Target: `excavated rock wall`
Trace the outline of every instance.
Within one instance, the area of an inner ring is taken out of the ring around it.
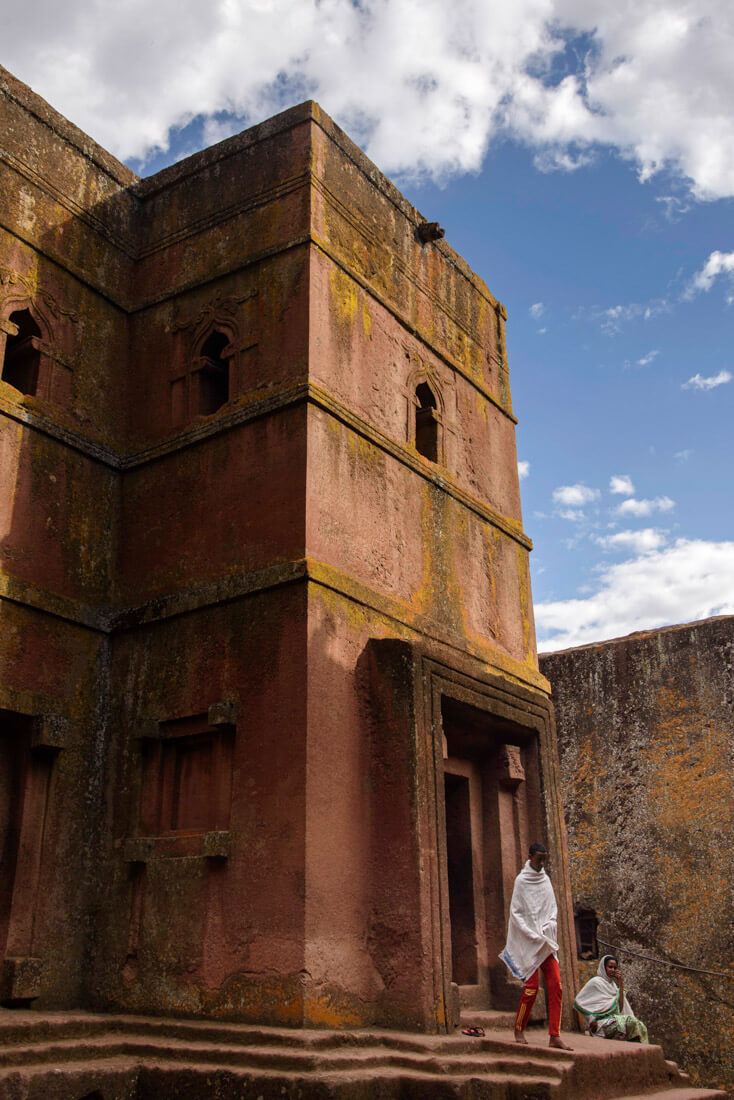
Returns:
[[[541,669],[552,683],[556,709],[575,904],[595,909],[600,919],[599,938],[655,958],[728,975],[718,978],[621,955],[634,1011],[647,1022],[651,1036],[700,1083],[734,1086],[734,939],[731,856],[734,833],[734,617],[723,617],[542,656]]]

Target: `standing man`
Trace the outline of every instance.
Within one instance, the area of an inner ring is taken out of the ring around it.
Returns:
[[[557,923],[557,906],[552,885],[544,867],[548,854],[544,845],[536,842],[530,845],[528,860],[516,878],[510,908],[507,943],[500,957],[514,977],[522,981],[524,986],[514,1026],[515,1042],[526,1044],[527,1040],[524,1034],[539,987],[539,974],[543,972],[548,1012],[549,1046],[567,1050],[572,1050],[560,1037],[562,998],[562,986],[558,960]]]

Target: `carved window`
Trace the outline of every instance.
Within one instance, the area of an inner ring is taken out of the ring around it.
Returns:
[[[41,330],[28,309],[13,312],[4,326],[6,333],[5,351],[2,370],[2,380],[23,394],[32,395],[37,394],[39,379]]]
[[[599,959],[599,949],[597,939],[598,918],[594,909],[577,907],[575,911],[574,918],[578,958],[582,960]]]
[[[172,424],[180,428],[198,416],[209,416],[215,413],[236,396],[236,353],[237,338],[233,328],[227,324],[209,330],[194,344],[194,354],[183,371],[171,379],[170,387]]]
[[[424,457],[435,463],[439,461],[440,449],[440,418],[436,396],[430,385],[424,381],[417,386],[415,392],[415,432],[414,437],[416,450]]]
[[[231,795],[234,726],[211,726],[206,716],[163,723],[160,728],[160,739],[145,742],[144,774],[140,817],[142,832],[148,836],[227,830],[229,823]]]
[[[229,400],[230,378],[229,380],[230,366],[227,350],[230,343],[229,338],[224,333],[215,330],[205,340],[201,349],[198,368],[195,372],[196,378],[196,410],[199,415],[209,415],[215,412]]]

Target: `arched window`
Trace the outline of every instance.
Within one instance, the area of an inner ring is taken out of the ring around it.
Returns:
[[[24,394],[33,395],[37,393],[40,359],[39,340],[41,336],[41,330],[28,309],[24,309],[12,313],[9,318],[10,333],[6,339],[5,352],[2,369],[2,380]]]
[[[223,354],[231,342],[224,333],[215,330],[205,340],[200,353],[200,365],[197,372],[198,378],[197,406],[196,411],[199,415],[208,415],[214,413],[229,400],[230,381],[229,376],[229,359]]]
[[[428,382],[422,382],[415,389],[415,444],[417,452],[434,463],[439,461],[439,429],[440,425],[436,397]]]

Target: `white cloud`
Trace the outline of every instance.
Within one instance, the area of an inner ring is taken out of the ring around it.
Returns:
[[[734,276],[734,252],[724,253],[720,251],[714,251],[709,256],[702,268],[695,274],[686,292],[685,296],[690,298],[697,293],[709,291],[719,276],[725,275],[730,277]]]
[[[675,453],[674,456],[675,459],[680,462],[686,462],[694,453],[693,449],[687,448],[689,449],[683,449]]]
[[[659,353],[659,349],[654,349],[649,352],[637,360],[637,366],[641,367],[645,367],[652,363]]]
[[[682,389],[694,389],[708,391],[731,381],[733,376],[728,370],[721,370],[715,375],[706,377],[698,373],[690,378],[686,383],[682,384]]]
[[[619,495],[632,496],[635,491],[635,487],[629,475],[614,475],[610,478],[609,489],[610,493]]]
[[[600,498],[600,490],[588,487],[582,483],[577,483],[573,485],[557,487],[553,492],[553,501],[557,504],[570,508],[579,508]]]
[[[548,174],[558,171],[572,172],[589,165],[596,159],[592,151],[571,151],[561,148],[544,149],[536,154],[533,160],[534,165],[541,173]]]
[[[665,219],[671,222],[676,222],[690,210],[690,203],[676,195],[656,196],[655,201],[663,206]]]
[[[576,315],[577,319],[588,318],[599,323],[602,330],[607,336],[616,336],[623,330],[624,326],[635,321],[648,321],[661,314],[670,312],[671,306],[667,298],[657,298],[644,303],[633,302],[604,308],[596,307],[589,310],[583,309],[579,310]],[[636,365],[645,366],[657,355],[656,351],[651,354],[652,358],[646,361],[638,360]]]
[[[570,522],[579,523],[584,521],[585,517],[585,513],[581,509],[567,508],[559,508],[555,514],[560,518]]]
[[[668,547],[604,567],[596,591],[587,597],[537,603],[535,607],[541,650],[553,650],[622,636],[631,632],[699,619],[719,614],[734,614],[734,542],[714,542],[680,539]]]
[[[532,146],[543,169],[574,170],[587,163],[597,147],[611,147],[635,164],[642,181],[666,169],[703,199],[734,195],[734,68],[731,64],[734,12],[727,0],[640,0],[632,7],[603,0],[519,0],[506,6],[479,0],[301,0],[158,0],[153,6],[141,0],[69,0],[52,6],[47,0],[28,0],[3,11],[3,62],[117,156],[143,158],[156,149],[167,150],[171,131],[198,117],[215,120],[214,133],[226,132],[226,113],[245,123],[257,121],[283,105],[312,96],[359,140],[382,168],[392,173],[439,178],[478,170],[493,139],[507,134]],[[559,57],[573,66],[558,80]]]
[[[542,302],[538,302],[531,305],[529,309],[529,312],[532,318],[537,320],[542,316],[545,311],[545,307]]]
[[[521,460],[517,462],[518,473],[520,480],[526,479],[529,475],[530,471],[530,462],[526,460]]]
[[[672,510],[675,506],[675,501],[666,496],[660,496],[653,499],[643,499],[639,500],[634,498],[625,499],[618,507],[616,512],[620,515],[643,517],[647,516],[655,512],[667,512]]]
[[[661,548],[667,540],[666,533],[655,528],[646,528],[641,530],[624,530],[611,535],[593,537],[596,544],[607,550],[625,550],[640,554],[655,551]]]

